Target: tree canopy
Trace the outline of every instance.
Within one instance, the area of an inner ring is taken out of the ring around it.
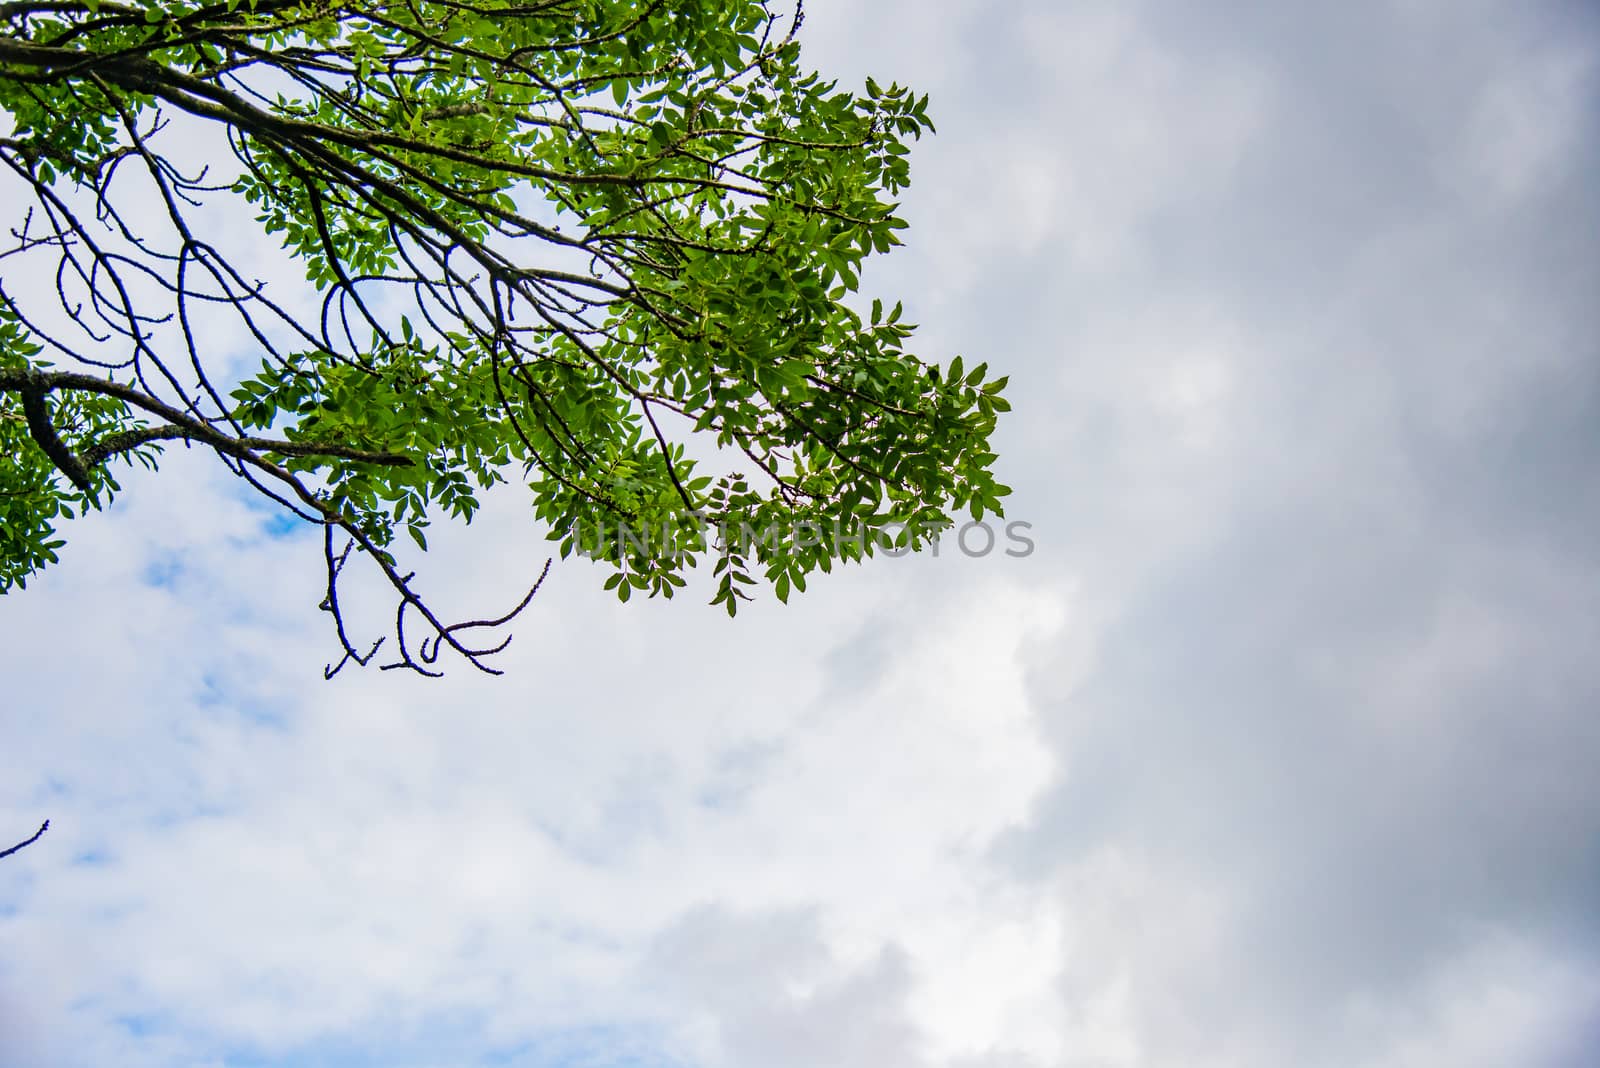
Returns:
[[[108,504],[126,464],[156,465],[163,447],[201,446],[287,514],[321,529],[338,668],[379,654],[346,620],[338,589],[345,562],[366,558],[392,586],[399,602],[384,665],[432,674],[447,650],[486,670],[544,572],[530,567],[504,616],[453,623],[432,611],[408,565],[433,518],[471,519],[485,490],[515,480],[529,489],[536,521],[560,550],[606,562],[616,595],[672,595],[698,561],[712,562],[714,601],[732,613],[762,579],[784,600],[813,572],[884,547],[873,537],[726,537],[728,530],[891,529],[904,547],[924,544],[963,510],[976,519],[1002,510],[989,439],[1006,402],[988,367],[925,361],[908,352],[901,306],[858,298],[863,260],[897,245],[909,142],[932,130],[926,99],[896,84],[849,91],[803,67],[796,35],[803,14],[752,0],[416,0],[352,3],[293,0],[28,0],[0,4],[0,154],[11,237],[0,266],[0,592],[56,562],[63,522]],[[267,284],[258,265],[263,241],[281,245],[304,277]],[[723,537],[663,537],[708,526]]]

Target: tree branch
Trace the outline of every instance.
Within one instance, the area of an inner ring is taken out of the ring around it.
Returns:
[[[45,820],[37,832],[28,839],[0,852],[0,859],[10,856],[37,841],[49,828],[49,820]]]
[[[404,454],[363,450],[333,443],[230,436],[182,411],[129,386],[86,374],[13,369],[0,371],[0,392],[20,392],[31,436],[61,472],[80,490],[87,493],[91,487],[88,471],[110,457],[151,442],[163,440],[190,440],[202,443],[242,460],[249,454],[269,452],[284,456],[325,457],[390,466],[412,466],[415,461]],[[50,421],[44,395],[55,389],[78,390],[116,397],[166,420],[169,425],[134,429],[116,434],[87,449],[80,459],[58,435]]]
[[[51,421],[45,395],[49,387],[29,382],[20,387],[21,398],[30,436],[62,474],[81,492],[90,493],[92,485],[86,468],[57,433]]]
[[[283,456],[324,457],[389,466],[414,466],[414,459],[404,454],[364,450],[327,442],[295,441],[249,437],[227,437],[230,442],[248,450],[275,453]],[[134,429],[110,436],[84,452],[83,461],[86,466],[93,467],[113,456],[152,442],[166,440],[198,440],[208,444],[215,444],[188,427],[170,425]]]

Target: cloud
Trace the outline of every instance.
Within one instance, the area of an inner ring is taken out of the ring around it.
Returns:
[[[909,988],[909,967],[903,952],[887,947],[874,960],[854,970],[840,969],[829,951],[814,914],[789,911],[749,916],[731,915],[716,907],[693,910],[658,937],[645,960],[647,983],[681,1001],[690,1016],[689,1033],[703,1033],[694,1063],[739,1065],[758,1062],[784,1068],[831,1064],[846,1068],[923,1063],[915,1051],[918,1036],[904,1004]]]
[[[1579,114],[1593,127],[1593,36],[1573,39],[1546,13],[1499,14],[1516,32],[1493,37],[1464,18],[1434,12],[1427,35],[1387,33],[1392,12],[1366,4],[1287,21],[1207,19],[1271,78],[1265,119],[1212,206],[1151,232],[1139,277],[1154,301],[1088,307],[1064,381],[1060,436],[1080,539],[1065,554],[1089,605],[1105,606],[1091,666],[1036,652],[1032,677],[1062,778],[997,856],[1059,897],[1065,922],[1065,1018],[1120,988],[1128,1064],[1454,1063],[1450,1054],[1481,1042],[1486,1063],[1550,1063],[1581,1022],[1592,1017],[1600,798],[1580,766],[1600,752],[1592,722],[1595,568],[1582,535],[1600,517],[1578,471],[1594,468],[1595,349],[1578,324],[1591,323],[1596,266],[1551,229],[1589,224],[1594,146],[1577,135]],[[1483,116],[1533,85],[1543,123],[1514,197],[1495,176],[1460,177],[1483,144]],[[1532,972],[1566,979],[1537,1009],[1502,998],[1482,960],[1510,939]],[[1192,20],[1153,5],[1142,31],[1167,40],[1198,31]],[[1412,93],[1417,52],[1444,42],[1459,62],[1428,68],[1438,83]],[[1361,78],[1320,77],[1331,55],[1360,44]],[[1079,280],[1065,270],[1043,285],[1066,305]],[[1205,122],[1205,109],[1179,108],[1170,123]],[[1354,1008],[1372,1002],[1388,1009],[1381,1024]],[[1478,1002],[1494,1005],[1493,1021],[1472,1016]]]

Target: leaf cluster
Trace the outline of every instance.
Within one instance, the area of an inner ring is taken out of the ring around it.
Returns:
[[[391,545],[401,526],[421,548],[433,517],[471,520],[483,490],[516,479],[563,556],[579,553],[608,563],[617,596],[673,595],[697,560],[714,557],[715,601],[732,613],[761,577],[785,600],[813,571],[873,554],[880,544],[786,539],[743,546],[604,536],[603,531],[900,523],[935,532],[955,509],[979,517],[1002,512],[989,441],[1007,400],[986,365],[931,364],[910,353],[902,306],[857,301],[865,260],[900,245],[910,143],[933,129],[926,98],[898,85],[844,89],[801,64],[798,9],[785,15],[756,0],[475,0],[345,3],[272,0],[55,0],[0,5],[0,104],[12,123],[0,159],[35,199],[9,256],[55,256],[60,304],[92,311],[75,317],[93,343],[68,342],[6,294],[6,360],[38,372],[42,352],[100,370],[110,393],[56,383],[56,418],[81,452],[116,434],[148,453],[163,439],[201,440],[261,491],[328,532],[329,608],[347,658],[364,659],[346,635],[334,585],[351,546],[374,561],[399,593],[400,665],[424,670],[443,647],[480,657],[426,608]],[[14,581],[54,559],[56,521],[115,490],[101,463],[92,492],[75,489],[14,412],[18,378],[0,380],[0,434],[9,435],[0,485],[18,510],[0,548]],[[322,311],[309,319],[270,299],[234,253],[217,247],[188,220],[198,203],[234,199],[301,265]],[[215,383],[190,323],[195,303],[232,308],[261,348],[258,371],[241,380]],[[234,154],[231,175],[187,175],[161,145],[173,118],[222,130]],[[165,216],[135,215],[118,176],[131,162]],[[422,612],[434,644],[413,658],[402,635],[407,611]]]

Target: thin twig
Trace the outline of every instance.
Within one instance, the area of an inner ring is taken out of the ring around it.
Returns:
[[[0,852],[0,859],[10,856],[31,845],[39,839],[48,829],[50,825],[49,820],[45,820],[39,829],[28,839]]]

